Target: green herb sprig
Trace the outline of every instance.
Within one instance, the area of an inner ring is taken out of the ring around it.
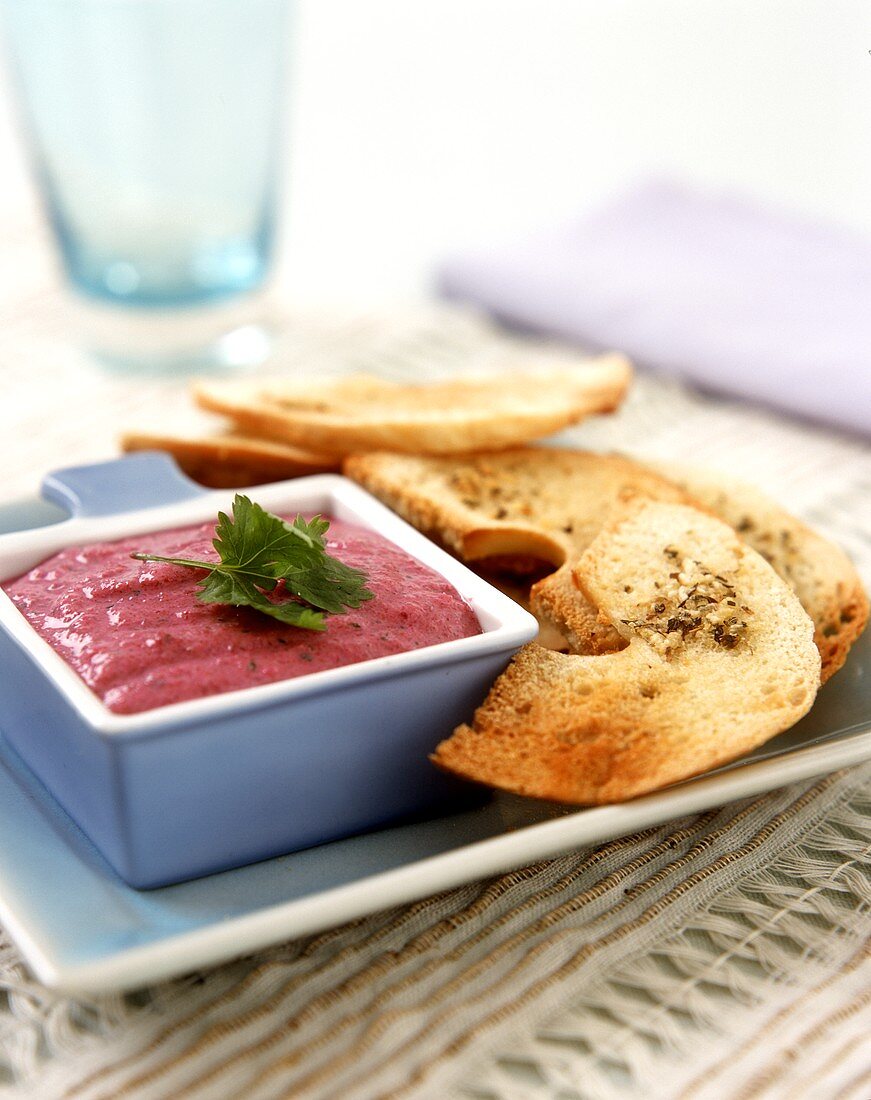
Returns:
[[[232,518],[219,512],[213,543],[221,561],[212,562],[160,556],[146,552],[131,553],[136,560],[162,562],[208,571],[199,584],[198,599],[203,602],[247,606],[287,624],[317,631],[325,630],[325,613],[342,613],[373,597],[373,593],[365,587],[367,577],[363,571],[349,567],[327,553],[324,537],[330,522],[317,515],[309,522],[299,515],[290,523],[264,510],[246,496],[237,493],[232,506]],[[268,598],[281,581],[291,598],[277,603]]]

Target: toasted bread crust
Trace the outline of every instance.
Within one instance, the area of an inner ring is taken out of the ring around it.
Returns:
[[[472,449],[503,448],[545,436],[593,414],[613,411],[622,402],[631,378],[631,364],[622,356],[610,353],[580,364],[524,374],[465,376],[423,385],[402,384],[362,374],[328,380],[279,378],[254,382],[201,382],[194,387],[194,398],[201,407],[229,416],[244,432],[278,439],[318,453],[343,456],[356,451],[381,449],[410,454],[452,454]]]
[[[534,644],[525,646],[495,684],[470,725],[461,726],[434,751],[433,762],[455,774],[520,794],[582,804],[621,801],[708,770],[747,752],[797,721],[811,706],[819,683],[820,658],[813,641],[813,625],[792,591],[760,555],[745,545],[726,524],[686,505],[641,501],[628,505],[625,516],[606,525],[581,558],[576,571],[587,594],[628,644],[622,651],[604,656],[553,653]]]
[[[199,436],[166,435],[150,432],[129,432],[120,438],[123,451],[160,450],[172,455],[181,469],[197,482],[215,488],[235,488],[319,473],[337,471],[337,460],[283,444],[261,439],[230,431]]]
[[[575,653],[597,655],[616,652],[625,644],[610,622],[600,614],[576,581],[575,573],[576,559],[570,559],[556,571],[532,586],[529,599],[530,608],[542,625],[561,633],[570,649]]]

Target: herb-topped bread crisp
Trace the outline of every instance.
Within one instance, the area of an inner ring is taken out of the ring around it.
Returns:
[[[510,791],[542,798],[588,804],[623,800],[711,769],[747,752],[793,724],[810,708],[819,685],[820,657],[813,641],[813,625],[790,587],[728,525],[696,509],[681,504],[641,501],[627,505],[624,517],[609,522],[581,556],[574,572],[583,595],[610,623],[626,648],[601,656],[556,653],[534,644],[525,646],[495,684],[470,725],[461,726],[435,750],[433,761],[450,772]]]

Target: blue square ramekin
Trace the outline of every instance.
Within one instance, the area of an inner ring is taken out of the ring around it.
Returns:
[[[320,475],[258,487],[250,493],[269,511],[319,512],[372,528],[445,577],[475,609],[482,634],[289,680],[165,706],[135,715],[112,714],[0,591],[0,727],[4,736],[123,878],[140,889],[169,884],[368,830],[405,816],[447,808],[464,785],[438,771],[427,759],[435,744],[469,716],[518,647],[535,636],[538,626],[531,615],[432,543],[354,483],[337,475]],[[71,518],[47,527],[0,536],[0,582],[14,578],[62,548],[207,521],[232,503],[232,491],[207,491],[185,478],[165,455],[142,453],[107,463],[62,471],[46,478],[42,494],[71,513]]]

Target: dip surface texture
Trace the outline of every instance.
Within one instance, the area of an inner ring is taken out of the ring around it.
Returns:
[[[213,523],[64,550],[3,587],[25,617],[114,713],[131,714],[182,701],[291,678],[481,633],[478,621],[470,606],[445,579],[373,531],[333,519],[326,535],[328,552],[347,564],[365,570],[374,598],[343,614],[326,616],[326,631],[316,632],[285,625],[251,609],[201,603],[197,598],[197,584],[203,573],[179,566],[133,560],[132,551],[216,561]]]

